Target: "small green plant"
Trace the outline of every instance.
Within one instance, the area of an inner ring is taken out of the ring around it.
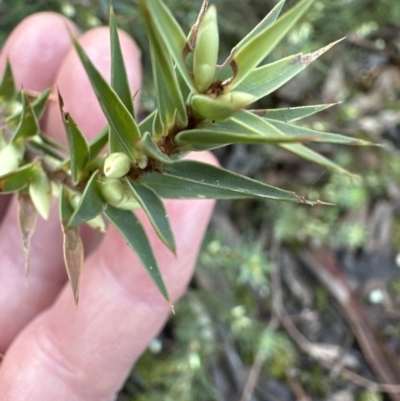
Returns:
[[[168,8],[159,0],[138,0],[138,7],[149,41],[157,109],[141,122],[137,122],[120,47],[114,13],[110,12],[112,64],[111,85],[105,81],[74,38],[73,43],[90,80],[109,125],[88,143],[71,115],[63,111],[62,93],[58,96],[69,146],[67,157],[61,146],[41,131],[38,122],[44,110],[50,89],[33,98],[26,92],[16,90],[10,64],[6,69],[0,85],[2,131],[0,135],[0,194],[17,193],[20,201],[20,220],[28,270],[29,240],[35,225],[35,212],[47,219],[53,195],[59,198],[60,219],[64,234],[64,256],[75,299],[78,303],[79,286],[83,256],[83,249],[78,229],[84,222],[100,230],[105,230],[104,217],[117,228],[137,255],[167,301],[169,296],[147,237],[133,210],[143,209],[159,237],[171,251],[175,250],[174,238],[162,198],[203,198],[226,199],[250,197],[311,204],[321,203],[208,164],[182,159],[189,151],[203,151],[237,143],[260,145],[275,144],[304,158],[340,173],[348,173],[343,168],[306,146],[304,142],[324,142],[353,145],[366,145],[365,141],[297,126],[293,122],[325,109],[332,105],[319,105],[285,109],[265,110],[248,109],[253,103],[274,91],[300,72],[337,42],[309,54],[295,54],[272,63],[261,64],[285,35],[308,10],[314,0],[302,0],[278,19],[285,0],[280,1],[260,23],[232,49],[230,56],[221,65],[217,64],[219,43],[216,8],[204,1],[195,24],[186,36]],[[106,147],[108,155],[101,154]]]

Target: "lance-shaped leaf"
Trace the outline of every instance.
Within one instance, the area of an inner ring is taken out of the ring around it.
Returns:
[[[311,129],[306,127],[302,127],[275,120],[264,119],[268,122],[282,133],[287,137],[298,137],[300,143],[303,137],[311,140],[309,141],[328,143],[333,143],[347,145],[356,145],[363,146],[370,145],[368,146],[375,145],[368,141],[363,140],[352,137],[342,135],[333,133],[323,132]]]
[[[70,203],[69,196],[66,188],[62,187],[59,206],[59,212],[63,230],[63,247],[64,259],[68,276],[72,287],[75,303],[78,304],[79,296],[79,289],[82,267],[83,267],[84,253],[83,244],[79,234],[79,227],[67,227],[67,223],[70,219],[73,213],[73,209]]]
[[[126,179],[137,201],[145,212],[158,236],[165,245],[173,252],[176,250],[174,236],[170,224],[166,209],[161,199],[154,190],[147,186],[136,182],[130,179]]]
[[[67,226],[72,227],[79,225],[95,218],[107,207],[107,205],[100,194],[97,181],[99,174],[98,170],[92,174],[92,175],[86,186],[78,205],[68,222]]]
[[[115,132],[124,150],[129,156],[134,163],[136,161],[134,144],[140,137],[140,131],[132,115],[115,92],[98,71],[85,53],[80,45],[74,37],[73,43],[83,65],[90,80],[98,100],[110,126]]]
[[[63,102],[61,96],[59,95],[60,110],[62,114],[63,120],[68,142],[70,154],[70,164],[72,180],[75,185],[83,178],[83,174],[89,160],[89,146],[83,134],[70,114],[63,111]]]
[[[31,180],[29,187],[29,193],[32,201],[42,218],[47,220],[49,216],[52,200],[52,188],[50,180],[40,165],[39,167],[35,169],[35,172]]]
[[[268,28],[271,24],[275,22],[279,15],[285,3],[285,0],[281,0],[281,1],[277,3],[273,9],[266,15],[262,21],[251,30],[236,46],[236,51],[240,49],[253,40],[257,35],[261,33]]]
[[[89,146],[90,160],[94,159],[94,158],[100,154],[100,153],[108,143],[108,139],[109,127],[106,127],[89,142]]]
[[[305,203],[309,202],[303,198],[293,193],[263,183],[229,171],[225,169],[216,167],[205,163],[187,160],[176,162],[165,167],[162,173],[153,173],[147,174],[141,177],[141,182],[151,187],[163,198],[178,198],[182,199],[199,198],[228,199],[253,198],[265,198],[278,200]]]
[[[29,272],[29,261],[30,241],[36,225],[37,217],[37,212],[29,196],[25,194],[23,194],[18,197],[19,207],[19,224],[23,243],[23,247],[25,263],[25,277],[27,277]]]
[[[147,156],[160,161],[164,163],[172,163],[172,161],[166,154],[162,153],[158,146],[153,142],[150,132],[145,132],[142,137],[137,143],[137,147],[141,152]]]
[[[232,62],[237,73],[229,85],[230,89],[235,89],[242,80],[271,52],[286,34],[296,23],[312,4],[314,0],[301,0],[291,9],[271,25],[260,31],[250,40],[238,49],[233,58]]]
[[[255,69],[249,73],[245,79],[234,89],[252,94],[258,99],[262,98],[279,88],[284,84],[297,75],[307,67],[315,60],[343,39],[332,43],[312,53],[306,54],[299,54],[293,55]]]
[[[16,170],[4,175],[0,176],[0,194],[4,194],[11,193],[18,191],[27,187],[30,182],[34,176],[36,170],[39,166],[38,162],[32,162],[21,167]]]
[[[132,116],[135,118],[134,108],[130,89],[120,43],[115,19],[115,15],[112,7],[110,7],[110,32],[111,54],[111,86],[115,91]],[[109,132],[110,153],[122,151],[122,147],[116,134],[111,128]]]
[[[331,104],[324,104],[318,105],[304,106],[289,108],[268,109],[258,110],[251,110],[249,111],[263,118],[271,119],[289,123],[302,119],[327,109],[337,104],[336,102]]]
[[[14,142],[20,139],[24,138],[28,138],[36,136],[40,130],[38,121],[31,105],[25,92],[23,90],[21,96],[22,94],[23,107],[22,112],[19,123],[12,138],[11,142]]]
[[[311,161],[324,167],[342,174],[344,174],[355,177],[355,176],[348,171],[317,152],[307,147],[302,144],[279,144],[279,146],[290,152],[295,154],[307,160]]]
[[[25,149],[24,148],[24,142],[22,139],[20,140],[9,143],[6,143],[4,147],[0,151],[0,176],[7,174],[17,169],[21,162],[22,161]]]
[[[40,93],[39,96],[34,99],[31,103],[31,105],[33,109],[35,115],[38,120],[42,117],[49,97],[51,92],[50,88]],[[13,114],[6,118],[6,122],[9,124],[16,124],[18,120],[19,120],[23,110],[19,110],[19,111]]]
[[[169,103],[172,103],[176,110],[176,121],[179,126],[185,126],[187,123],[187,117],[185,103],[181,93],[177,77],[168,48],[160,34],[159,30],[156,26],[152,13],[145,9],[143,12],[151,49],[153,68],[153,73],[155,73],[155,81],[157,93],[157,97],[161,96],[158,100],[159,106],[164,106],[164,109],[160,109],[161,114],[167,111],[171,113]],[[164,122],[166,117],[162,114],[160,119]],[[170,99],[164,98],[168,95]],[[142,0],[141,4],[146,2]]]
[[[223,123],[214,123],[207,121],[199,128],[180,132],[175,138],[175,142],[183,149],[188,150],[196,150],[198,151],[217,147],[216,145],[222,146],[235,143],[256,144],[274,144],[284,142],[300,142],[313,141],[313,137],[301,137],[295,134],[284,136],[274,125],[252,113],[242,111]]]
[[[186,38],[180,26],[164,3],[159,0],[142,0],[140,1],[143,18],[150,23],[154,32],[155,38],[160,43],[165,43],[165,44],[186,84],[190,88],[194,91],[195,90],[192,79],[190,76],[185,64],[183,57],[183,52],[186,45]]]
[[[152,132],[153,128],[154,121],[156,117],[157,113],[157,109],[156,109],[146,117],[139,123],[139,128],[142,136],[147,132]]]
[[[8,101],[13,100],[16,95],[16,89],[15,84],[9,59],[7,59],[5,68],[0,85],[0,99],[3,100]]]
[[[298,143],[278,143],[278,147],[279,146],[303,158],[314,162],[334,171],[351,175],[348,171],[343,168],[315,151],[306,147],[305,145]],[[243,123],[248,123],[253,122],[253,124],[257,121],[254,114],[248,111],[243,110],[234,117],[235,119],[240,121]],[[265,131],[264,135],[268,136],[270,132],[272,132],[285,136],[285,133],[275,127],[272,123],[277,121],[272,119],[269,123],[267,119],[262,119],[263,121],[268,123],[271,130]]]
[[[165,71],[162,70],[155,54],[153,46],[150,46],[150,50],[152,63],[152,71],[155,91],[156,95],[157,103],[157,117],[159,121],[161,129],[155,131],[156,135],[159,136],[166,135],[169,129],[175,124],[176,114],[176,109],[175,104],[172,98],[169,94],[169,89],[166,84],[165,79]],[[175,91],[176,87],[173,90]]]
[[[137,255],[155,284],[168,303],[170,300],[168,292],[164,282],[148,238],[140,222],[133,212],[117,209],[109,205],[104,213],[110,221],[123,236],[128,244]]]

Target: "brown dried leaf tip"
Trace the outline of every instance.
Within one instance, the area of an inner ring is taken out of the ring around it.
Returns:
[[[28,278],[29,268],[29,259],[30,241],[36,225],[37,217],[37,213],[36,209],[28,195],[22,195],[18,198],[19,204],[19,224],[23,243],[23,247],[25,263],[25,277]]]
[[[74,298],[76,305],[78,305],[79,297],[79,293],[80,281],[84,257],[84,250],[82,241],[79,234],[79,227],[64,227],[63,231],[64,237],[63,252],[64,250],[64,258],[66,266],[69,279],[72,287]]]

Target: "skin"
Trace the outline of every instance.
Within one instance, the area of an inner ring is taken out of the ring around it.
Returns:
[[[87,253],[81,281],[79,307],[75,306],[71,289],[66,276],[62,254],[62,237],[55,204],[47,223],[39,217],[36,230],[31,241],[29,285],[25,285],[23,253],[17,219],[17,201],[1,195],[0,203],[0,352],[5,354],[0,369],[0,393],[3,400],[58,401],[90,401],[113,400],[127,377],[134,363],[163,326],[170,313],[170,307],[163,299],[132,251],[114,228],[110,227],[98,247],[98,234],[86,228],[83,232]],[[78,28],[58,14],[42,13],[30,17],[21,23],[10,36],[0,55],[0,75],[4,69],[5,60],[9,57],[18,86],[31,90],[40,91],[50,86],[59,88],[65,103],[65,110],[71,113],[88,138],[92,138],[106,123],[84,72],[70,44],[69,31],[79,36]],[[192,276],[198,251],[213,208],[213,200],[183,200],[165,201],[177,245],[177,256],[172,255],[158,239],[144,215],[138,213],[151,242],[173,302],[183,295]],[[99,28],[80,36],[80,42],[100,71],[109,79],[109,62],[108,29]],[[131,38],[122,32],[121,42],[133,94],[139,89],[141,78],[140,52]],[[41,123],[44,131],[58,140],[66,142],[57,104],[53,99]],[[216,164],[214,157],[207,152],[190,156],[194,159]]]

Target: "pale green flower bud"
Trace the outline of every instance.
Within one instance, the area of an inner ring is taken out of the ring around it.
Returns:
[[[217,21],[217,14],[216,7],[212,4],[208,9],[200,25],[198,32],[194,51],[193,70],[195,87],[200,93],[204,93],[210,86],[213,80],[217,63],[219,43],[219,35]]]
[[[0,176],[7,174],[17,169],[22,159],[24,151],[23,143],[15,142],[13,143],[8,143],[0,152]]]
[[[119,179],[110,178],[106,178],[101,182],[99,187],[101,195],[106,202],[112,206],[121,209],[126,210],[130,210],[135,209],[140,207],[135,198],[131,190],[125,182]]]
[[[211,120],[220,121],[227,119],[237,111],[244,108],[254,102],[257,98],[253,95],[244,92],[232,91],[215,98],[205,95],[194,95],[192,98],[192,106],[195,112],[202,116]]]
[[[29,193],[32,201],[39,214],[45,219],[47,220],[49,216],[51,207],[52,199],[52,187],[51,182],[48,177],[46,173],[41,169],[43,168],[38,168],[29,186]]]
[[[104,162],[104,173],[106,177],[113,178],[120,178],[124,176],[129,172],[131,165],[129,157],[125,153],[121,152],[115,152],[107,156]]]

